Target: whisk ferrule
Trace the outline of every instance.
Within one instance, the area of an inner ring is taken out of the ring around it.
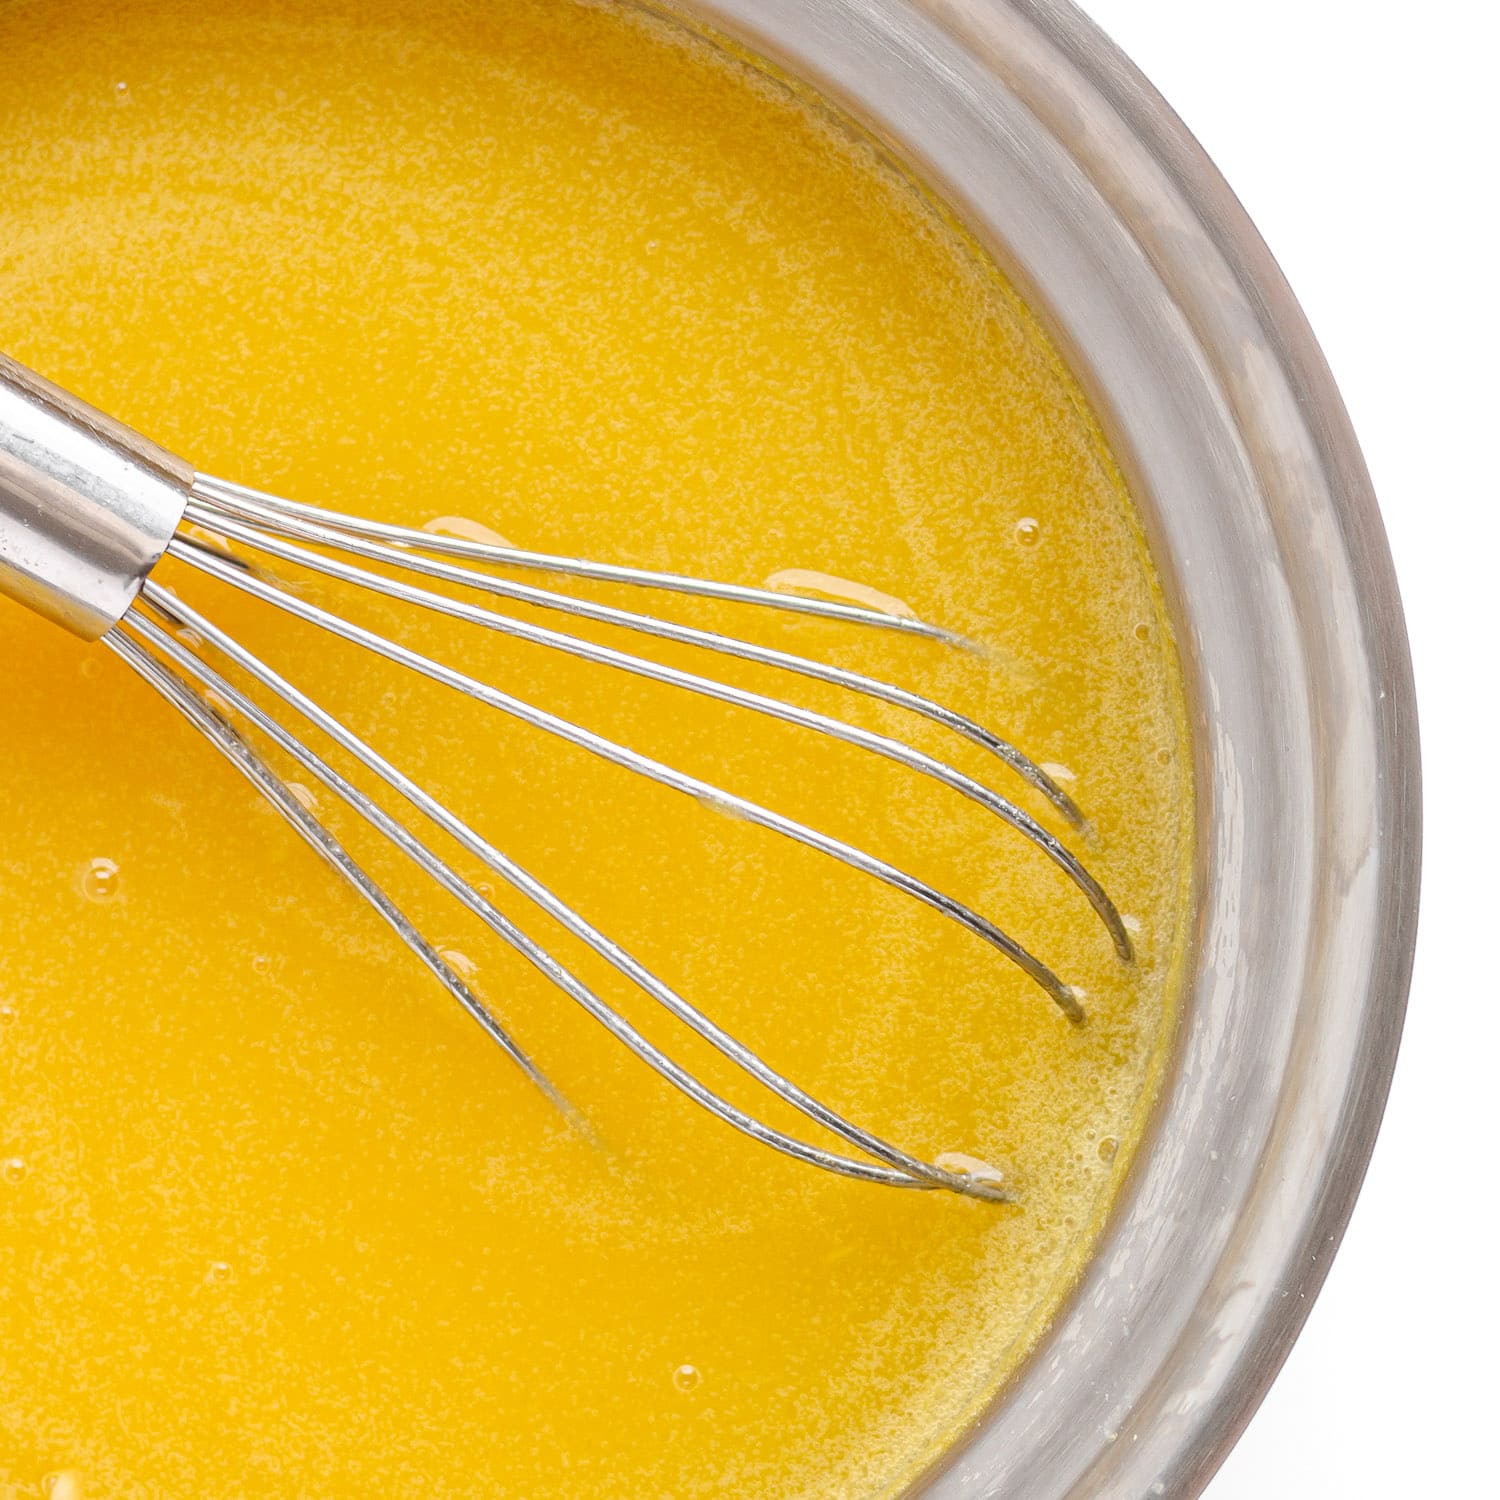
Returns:
[[[180,523],[195,480],[192,467],[109,416],[0,354],[0,591],[87,640],[97,640],[122,618]]]

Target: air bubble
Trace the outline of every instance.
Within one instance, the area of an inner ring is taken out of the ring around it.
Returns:
[[[1040,523],[1035,518],[1025,517],[1018,521],[1014,529],[1015,542],[1024,547],[1034,547],[1039,542],[1041,533]]]
[[[117,895],[119,887],[119,868],[115,861],[106,857],[98,857],[89,861],[82,875],[82,887],[85,895],[96,901],[107,901]]]
[[[1119,1144],[1118,1139],[1111,1137],[1105,1137],[1098,1143],[1098,1154],[1101,1161],[1107,1163],[1113,1162],[1118,1152]]]
[[[28,1173],[28,1165],[23,1158],[16,1156],[5,1159],[0,1165],[0,1177],[7,1185],[17,1185],[24,1181]]]
[[[1159,764],[1165,767],[1171,765],[1174,757],[1172,751],[1164,747],[1156,752],[1156,758]]]
[[[8,1025],[15,1022],[18,1014],[14,1006],[9,1003],[0,1003],[0,1026]]]
[[[1149,624],[1145,622],[1140,622],[1134,628],[1135,637],[1142,642],[1148,641],[1151,637],[1152,632]]]
[[[675,1369],[672,1376],[673,1385],[679,1392],[689,1393],[695,1390],[701,1382],[701,1373],[697,1367],[689,1363],[684,1363]]]
[[[208,1284],[218,1286],[230,1285],[235,1279],[235,1272],[233,1267],[229,1262],[217,1260],[209,1263],[205,1277]]]

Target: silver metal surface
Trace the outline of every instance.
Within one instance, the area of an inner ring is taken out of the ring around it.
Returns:
[[[105,640],[147,646],[240,712],[388,837],[652,1068],[718,1119],[790,1156],[839,1174],[894,1186],[947,1189],[1000,1201],[1008,1196],[1004,1184],[980,1172],[954,1172],[920,1160],[859,1128],[772,1069],[331,715],[195,608],[147,580],[142,601]],[[420,557],[415,549],[447,540],[402,528],[379,527],[387,542],[371,541],[372,523],[199,476],[184,517],[190,529],[169,544],[168,554],[220,583],[647,778],[819,851],[923,902],[984,940],[1029,975],[1071,1022],[1083,1022],[1084,1010],[1075,992],[1029,951],[983,916],[898,867],[750,800],[619,744],[306,601],[245,559],[257,555],[425,610],[543,644],[567,654],[769,715],[891,760],[981,805],[1056,861],[1095,910],[1120,960],[1132,960],[1129,936],[1106,893],[1062,842],[1017,805],[933,757],[834,718],[495,612],[350,563],[341,552],[506,599],[531,596],[479,570],[481,563],[512,563],[511,549],[464,543],[465,566]],[[175,621],[337,745],[513,887],[759,1083],[882,1166],[834,1154],[777,1131],[705,1088],[528,938],[368,798],[341,781],[286,728],[230,689],[162,631],[158,620]],[[715,653],[770,661],[795,674],[820,676],[857,692],[888,698],[899,690],[783,653],[766,654],[746,642],[698,632],[694,642]],[[1019,751],[985,731],[977,731],[999,760],[1082,821],[1054,783]],[[617,569],[638,586],[723,596],[716,584]],[[977,726],[919,698],[908,705],[972,740]],[[757,590],[738,602],[802,613],[806,600]],[[889,628],[889,615],[839,605],[833,618],[873,628]],[[682,638],[677,628],[647,616],[615,612],[643,634]],[[553,609],[593,617],[592,607],[549,594]],[[207,536],[238,545],[236,556],[204,542]],[[369,900],[369,881],[354,879]]]
[[[868,1182],[1006,1201],[1011,1194],[998,1173],[970,1157],[960,1169],[926,1162],[858,1127],[775,1071],[234,637],[150,577],[118,580],[127,605],[116,618],[103,617],[103,642],[210,740],[383,919],[493,1039],[561,1109],[568,1106],[495,1018],[327,827],[299,802],[233,722],[236,718],[315,778],[594,1017],[642,1061],[719,1120],[796,1160]],[[788,653],[493,577],[484,567],[505,565],[610,581],[928,637],[957,648],[967,644],[939,627],[847,604],[441,538],[300,504],[203,476],[163,454],[154,464],[173,493],[172,524],[183,528],[145,550],[147,570],[165,554],[212,579],[645,778],[818,851],[933,908],[984,941],[1027,974],[1071,1023],[1085,1021],[1080,996],[1026,947],[980,914],[904,870],[839,839],[588,730],[313,604],[265,573],[255,558],[271,558],[322,578],[770,717],[884,758],[981,806],[1052,859],[1096,912],[1121,962],[1133,961],[1130,938],[1109,896],[1061,839],[1013,801],[926,752],[822,713],[432,591],[394,572],[461,586],[496,599],[623,626],[641,635],[695,645],[714,657],[750,660],[900,706],[990,750],[997,764],[1040,793],[1078,830],[1086,821],[1051,777],[1014,746],[965,717],[901,688]],[[411,830],[350,782],[276,715],[171,633],[186,630],[243,681],[273,695],[288,718],[309,724],[711,1045],[758,1083],[861,1154],[851,1158],[788,1135],[721,1097],[670,1058],[503,915]],[[12,488],[50,523],[59,556],[39,599],[18,588],[17,598],[73,624],[61,587],[67,549],[87,523],[127,530],[136,494],[115,483],[120,452],[152,454],[149,444],[12,365],[5,385],[16,401],[4,444],[13,471],[28,481]]]
[[[838,101],[942,199],[1009,273],[1083,380],[1130,480],[1166,589],[1191,691],[1200,815],[1198,926],[1187,996],[1162,1100],[1122,1201],[1071,1301],[999,1401],[914,1492],[933,1500],[1132,1500],[1199,1495],[1258,1403],[1306,1317],[1348,1219],[1378,1128],[1400,1035],[1413,951],[1419,882],[1420,790],[1414,692],[1397,588],[1369,481],[1337,392],[1301,312],[1254,228],[1192,137],[1119,51],[1065,0],[694,0],[690,12]]]
[[[0,591],[86,639],[99,639],[123,614],[180,522],[193,476],[192,467],[0,353]]]

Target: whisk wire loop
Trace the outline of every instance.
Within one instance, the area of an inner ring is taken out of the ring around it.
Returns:
[[[887,1165],[884,1169],[819,1149],[764,1124],[715,1093],[654,1045],[372,799],[363,794],[275,718],[136,608],[105,641],[180,708],[184,693],[198,702],[188,717],[222,749],[232,750],[231,758],[300,831],[319,830],[310,840],[388,918],[399,911],[311,814],[179,678],[180,693],[164,688],[161,678],[169,674],[123,632],[131,630],[267,736],[388,839],[669,1083],[726,1123],[786,1155],[846,1176],[898,1186],[939,1187],[994,1200],[1006,1197],[1000,1185],[926,1163],[852,1123],[786,1079],[637,962],[336,719],[198,611],[148,581],[142,603],[187,627],[321,730],[429,817],[497,874],[523,892],[734,1063],[816,1123]],[[397,929],[476,1019],[521,1063],[528,1075],[563,1111],[574,1113],[441,957],[403,919]],[[141,670],[141,658],[158,670]]]
[[[1014,802],[931,753],[835,716],[426,588],[412,577],[777,670],[885,703],[934,723],[997,757],[1078,831],[1093,836],[1080,811],[1050,772],[975,720],[900,686],[768,645],[510,579],[490,569],[523,570],[758,608],[972,650],[973,643],[939,625],[846,602],[468,540],[342,514],[197,473],[183,460],[0,353],[0,592],[87,641],[100,641],[206,737],[404,942],[535,1086],[577,1122],[566,1101],[452,965],[239,729],[242,723],[310,775],[675,1088],[719,1120],[786,1155],[848,1178],[1006,1201],[1008,1188],[973,1158],[927,1162],[848,1120],[771,1067],[257,655],[155,578],[164,557],[605,761],[823,854],[932,908],[1009,958],[1076,1024],[1085,1020],[1080,994],[1019,942],[969,906],[885,859],[534,705],[303,598],[229,544],[373,594],[776,720],[888,760],[968,799],[1001,820],[1054,863],[1089,901],[1125,963],[1134,956],[1126,925],[1104,888],[1062,840]],[[859,1154],[849,1157],[794,1137],[731,1103],[670,1057],[499,909],[399,818],[359,788],[257,699],[268,693],[754,1081]],[[231,668],[233,681],[171,633],[188,629]]]
[[[980,937],[1026,972],[1075,1023],[1082,1023],[1085,1013],[1073,991],[1053,971],[988,919],[917,877],[846,842],[606,738],[319,607],[225,561],[195,544],[174,541],[168,551],[218,580],[376,654],[632,772],[819,851],[921,901]]]

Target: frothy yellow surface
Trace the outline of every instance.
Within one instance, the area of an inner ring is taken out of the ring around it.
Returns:
[[[0,346],[214,472],[389,520],[489,528],[520,545],[894,602],[983,642],[985,655],[682,599],[651,600],[662,613],[875,673],[964,709],[1063,771],[1097,828],[1083,852],[1139,930],[1140,964],[1123,968],[1083,900],[1042,857],[979,808],[872,758],[746,714],[314,584],[316,597],[531,700],[885,856],[989,913],[1088,994],[1089,1025],[1076,1030],[1001,957],[932,912],[806,850],[612,768],[179,573],[173,582],[371,737],[571,903],[799,1082],[920,1153],[965,1152],[1008,1169],[1021,1194],[1012,1208],[844,1182],[776,1157],[694,1111],[474,923],[317,800],[587,1116],[596,1140],[570,1129],[270,809],[118,661],[0,603],[0,777],[0,1492],[147,1500],[307,1496],[818,1500],[891,1494],[974,1413],[1026,1351],[1086,1254],[1141,1128],[1184,936],[1189,797],[1177,667],[1127,498],[1077,390],[1015,295],[908,183],[818,105],[670,25],[600,4],[7,0],[0,15]],[[1058,820],[984,753],[894,709],[742,666],[723,675],[909,739]],[[703,1076],[781,1125],[792,1123],[506,890],[497,902]]]

